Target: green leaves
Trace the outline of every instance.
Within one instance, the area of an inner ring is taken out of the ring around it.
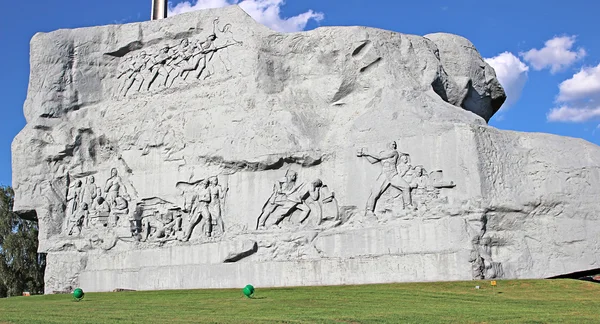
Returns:
[[[45,254],[41,254],[37,253],[38,242],[37,238],[38,234],[38,225],[36,222],[24,220],[20,218],[13,212],[14,193],[11,187],[0,187],[0,297],[21,295],[24,291],[28,291],[32,293],[43,293],[43,278],[45,266]]]

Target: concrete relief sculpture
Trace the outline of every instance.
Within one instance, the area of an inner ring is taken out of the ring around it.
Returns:
[[[400,155],[398,151],[396,142],[392,142],[388,144],[388,149],[377,155],[367,153],[365,149],[361,149],[356,156],[366,158],[372,164],[380,163],[381,167],[381,172],[375,181],[367,201],[366,212],[372,214],[375,212],[375,208],[377,201],[384,192],[390,187],[394,188],[402,192],[403,200],[403,208],[412,207],[412,201],[410,185],[403,177],[409,169],[408,164],[408,156],[405,154]]]
[[[224,190],[222,186],[219,184],[218,177],[213,176],[208,179],[209,184],[208,189],[210,196],[209,209],[209,213],[211,216],[211,229],[215,228],[222,233],[224,233],[225,229],[222,217],[223,205],[226,193],[228,188]]]
[[[296,172],[292,170],[288,170],[283,178],[277,180],[273,187],[272,194],[265,203],[257,220],[256,229],[265,228],[271,226],[278,226],[284,222],[295,225],[306,225],[310,223],[314,225],[321,225],[324,220],[332,220],[339,221],[339,213],[337,203],[334,194],[320,179],[316,179],[309,184],[298,181]]]
[[[154,197],[153,198],[142,199],[142,201],[136,205],[136,212],[130,222],[132,233],[138,240],[145,241],[155,241],[164,242],[178,239],[182,229],[182,212],[181,208],[170,202],[160,198]]]
[[[380,164],[381,168],[381,172],[372,185],[367,201],[366,208],[366,215],[376,215],[376,207],[380,201],[385,201],[387,210],[416,210],[440,198],[440,188],[451,188],[455,187],[454,181],[444,181],[442,170],[437,170],[427,173],[426,169],[421,165],[412,165],[409,153],[402,153],[397,150],[397,143],[394,141],[388,144],[388,148],[378,154],[369,154],[364,147],[357,152],[357,156],[365,158],[370,164]]]
[[[207,238],[225,234],[225,227],[223,219],[223,213],[227,188],[224,189],[220,184],[217,175],[194,183],[181,182],[177,183],[176,187],[181,190],[184,200],[184,205],[182,211],[187,217],[184,233],[182,234],[181,241],[189,241],[195,231]]]
[[[196,80],[203,80],[210,77],[213,73],[211,67],[216,54],[227,47],[243,44],[232,37],[231,24],[226,24],[219,29],[219,19],[214,19],[212,33],[202,38],[183,38],[178,44],[164,45],[159,48],[151,48],[130,53],[123,58],[119,65],[117,77],[119,85],[116,91],[116,97],[125,97],[133,93],[171,87],[175,82],[186,83]],[[221,59],[221,64],[225,64]]]
[[[109,227],[114,228],[119,226],[120,220],[128,219],[131,198],[127,192],[126,186],[118,173],[118,169],[114,168],[110,170],[110,175],[105,184],[104,189],[97,186],[93,174],[82,179],[78,179],[74,180],[74,184],[68,187],[66,197],[65,224],[63,233],[69,236],[77,235],[81,234],[83,230],[92,230],[98,227]]]
[[[214,176],[192,183],[180,182],[175,185],[180,191],[184,201],[182,206],[158,197],[143,198],[138,200],[130,196],[126,186],[117,169],[112,168],[103,188],[96,186],[94,176],[75,180],[68,189],[66,201],[66,214],[63,233],[67,236],[76,237],[83,233],[97,233],[102,227],[105,234],[111,232],[115,233],[120,239],[132,241],[147,242],[188,241],[194,233],[207,238],[219,236],[225,233],[225,225],[223,219],[223,214],[226,196],[228,189],[220,185],[218,177]]]

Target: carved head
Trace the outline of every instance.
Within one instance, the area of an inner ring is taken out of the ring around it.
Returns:
[[[322,181],[321,180],[317,178],[317,179],[312,182],[314,183],[312,183],[315,188],[322,187],[323,185]]]
[[[97,203],[100,205],[104,203],[105,201],[106,200],[102,197],[100,195],[97,199]]]
[[[419,166],[415,166],[414,169],[416,176],[420,177],[423,176],[424,171],[423,167]]]
[[[207,178],[206,180],[202,180],[200,184],[201,188],[205,188],[204,189],[208,188],[209,182],[209,181]]]
[[[409,156],[406,154],[402,154],[400,157],[400,162],[404,164],[408,164],[409,162]]]
[[[218,185],[218,178],[215,176],[213,176],[208,179],[210,180],[208,180],[210,185],[214,185],[214,186]]]
[[[186,46],[190,45],[189,44],[189,42],[187,38],[185,38],[181,40],[180,45],[185,47]]]
[[[118,174],[118,172],[116,168],[112,168],[111,171],[111,177],[116,177]]]
[[[83,203],[82,206],[82,210],[88,210],[88,206],[87,203]]]
[[[397,145],[395,141],[393,141],[388,144],[388,145],[390,149],[395,149],[393,150],[397,149]]]
[[[288,182],[292,182],[296,181],[297,177],[297,173],[296,172],[292,170],[288,170],[285,176],[288,181]]]
[[[95,180],[94,176],[90,176],[89,178],[89,182],[93,184],[94,182],[95,184]]]
[[[216,40],[217,37],[216,34],[212,34],[208,36],[207,39],[208,41],[212,41]]]
[[[77,180],[76,185],[76,187],[81,187],[82,185],[82,181],[81,180]]]

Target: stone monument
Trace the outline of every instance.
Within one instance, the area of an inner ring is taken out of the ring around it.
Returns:
[[[15,209],[23,218],[39,219],[39,252],[47,252],[46,293],[79,287],[91,291],[242,287],[248,283],[258,286],[335,285],[393,282],[503,278],[541,278],[600,267],[600,170],[600,147],[585,141],[552,135],[498,130],[486,124],[506,99],[494,72],[468,40],[451,34],[409,35],[367,27],[329,27],[283,35],[258,24],[236,5],[146,22],[39,33],[31,41],[31,75],[24,111],[28,123],[12,142]]]

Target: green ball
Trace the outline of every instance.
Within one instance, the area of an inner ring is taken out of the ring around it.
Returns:
[[[243,288],[243,294],[247,297],[252,297],[252,294],[253,296],[255,290],[253,286],[249,284]]]
[[[73,296],[76,300],[80,300],[83,299],[84,295],[85,295],[82,289],[80,288],[76,288],[73,292]]]

